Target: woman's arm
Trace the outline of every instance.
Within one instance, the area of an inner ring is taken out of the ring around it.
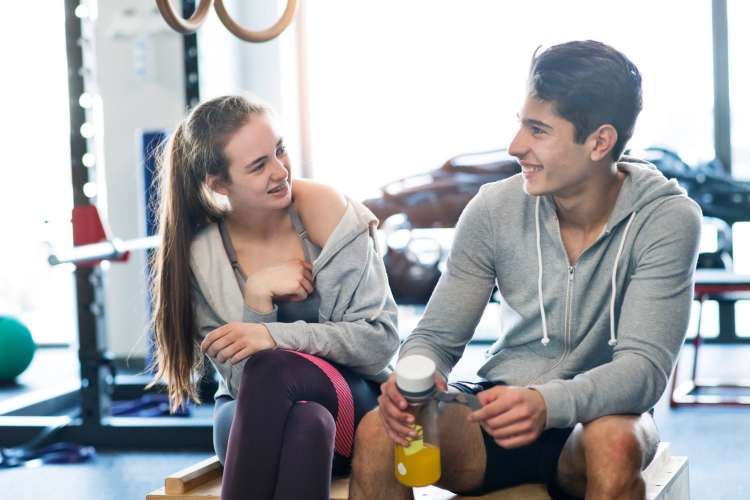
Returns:
[[[371,235],[372,228],[362,228],[360,235],[343,249],[339,250],[330,262],[318,272],[314,286],[335,311],[324,311],[324,316],[331,316],[328,321],[317,323],[296,322],[292,323],[269,322],[265,324],[278,346],[321,356],[349,367],[365,375],[376,375],[385,368],[394,356],[399,344],[397,323],[398,311],[390,289],[384,264]],[[324,248],[331,235],[340,223],[363,224],[366,219],[375,224],[375,219],[366,208],[355,203],[351,208],[347,199],[330,187],[307,180],[296,181],[295,201],[301,218],[313,242]],[[351,220],[341,221],[347,210],[352,210]]]
[[[360,260],[357,268],[349,267],[342,273],[337,272],[328,276],[321,272],[318,276],[320,294],[335,293],[344,310],[329,321],[314,323],[299,321],[292,323],[270,322],[265,324],[278,347],[300,351],[319,356],[349,367],[363,375],[376,376],[387,366],[397,351],[399,344],[397,323],[398,315],[397,307],[391,293],[382,259],[375,250],[373,238],[363,233],[360,242],[366,244],[367,258]]]

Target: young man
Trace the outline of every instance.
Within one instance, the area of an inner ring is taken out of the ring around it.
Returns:
[[[482,382],[455,384],[453,388],[477,394],[483,406],[478,412],[451,404],[441,416],[441,452],[443,471],[438,485],[455,492],[475,494],[525,482],[545,482],[553,498],[645,499],[645,485],[640,471],[651,461],[659,440],[650,410],[663,393],[688,325],[701,221],[700,209],[673,180],[669,181],[650,164],[621,156],[642,106],[640,73],[630,60],[612,48],[592,40],[555,45],[532,58],[527,97],[520,113],[520,129],[508,149],[521,162],[523,173],[506,180],[485,185],[465,209],[459,221],[447,268],[428,305],[424,317],[402,347],[400,357],[421,353],[435,361],[440,373],[438,384],[445,389],[445,380],[471,338],[495,283],[502,296],[501,334],[478,373]],[[359,426],[350,495],[356,500],[411,498],[411,491],[398,484],[394,475],[393,442],[405,444],[411,432],[404,398],[397,392],[394,375],[383,386],[379,409],[368,414]]]

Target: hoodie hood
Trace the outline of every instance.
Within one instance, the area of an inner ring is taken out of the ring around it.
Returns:
[[[668,179],[651,163],[632,157],[625,156],[617,164],[617,168],[627,174],[608,222],[605,231],[609,232],[634,212],[638,212],[651,203],[662,201],[674,196],[685,196],[686,192],[678,183],[676,179]]]
[[[380,251],[377,245],[376,231],[379,221],[369,209],[362,204],[347,198],[348,202],[347,208],[341,220],[334,230],[326,243],[317,259],[313,263],[313,274],[314,276],[322,269],[345,247],[351,243],[361,235],[366,232],[373,240],[376,252],[380,255]]]

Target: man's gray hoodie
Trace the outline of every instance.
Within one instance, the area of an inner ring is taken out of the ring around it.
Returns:
[[[222,324],[232,322],[264,323],[278,347],[316,355],[348,367],[368,379],[380,382],[387,378],[390,362],[398,347],[397,308],[391,293],[382,259],[378,253],[374,232],[378,222],[374,215],[360,203],[349,199],[346,211],[313,264],[314,286],[320,293],[319,324],[300,321],[285,323],[276,321],[276,308],[270,314],[259,314],[246,306],[224,246],[217,224],[211,224],[198,234],[191,245],[192,294],[195,319],[201,339]],[[216,397],[227,394],[236,399],[245,361],[233,365],[209,358],[222,377]]]
[[[487,352],[487,360],[477,373],[482,378],[535,389],[543,395],[547,408],[546,428],[565,428],[609,414],[639,414],[650,409],[662,395],[686,333],[690,312],[701,222],[701,211],[674,180],[668,180],[650,164],[626,157],[617,167],[627,174],[604,231],[571,267],[562,242],[554,201],[548,196],[534,197],[523,192],[521,175],[483,186],[465,209],[459,221],[447,268],[430,300],[422,320],[404,344],[399,355],[422,354],[433,359],[444,376],[450,372],[472,336],[495,283],[502,295],[500,337]]]

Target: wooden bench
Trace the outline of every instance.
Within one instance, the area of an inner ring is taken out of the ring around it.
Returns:
[[[221,487],[221,466],[215,455],[167,477],[163,487],[148,494],[145,500],[219,500]],[[668,443],[661,443],[654,459],[644,472],[647,485],[647,500],[689,500],[688,461],[686,457],[673,457]],[[496,491],[476,498],[487,500],[550,500],[545,487],[538,484],[526,484],[515,487]],[[415,500],[455,500],[466,498],[436,487],[427,487],[414,489]],[[349,482],[347,477],[332,481],[330,500],[346,500],[348,496]]]

